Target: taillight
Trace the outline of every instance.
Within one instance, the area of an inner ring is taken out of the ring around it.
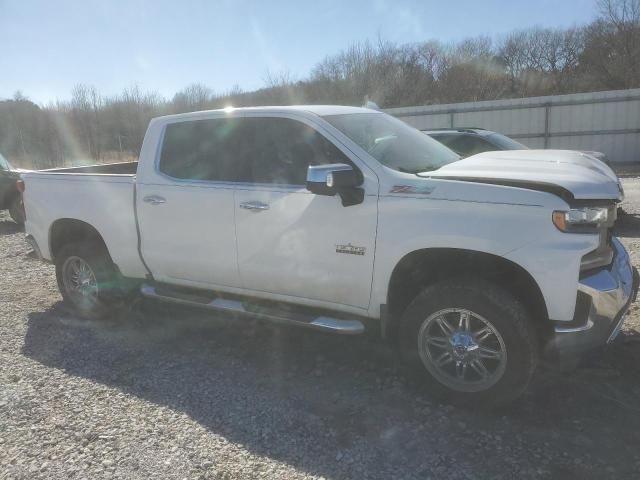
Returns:
[[[16,182],[16,188],[18,192],[22,193],[25,191],[26,187],[26,186],[23,180],[22,179],[18,179]]]

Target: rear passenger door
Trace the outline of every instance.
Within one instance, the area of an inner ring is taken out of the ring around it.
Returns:
[[[157,281],[208,288],[240,287],[236,256],[236,244],[234,214],[234,165],[246,147],[241,124],[222,118],[183,121],[165,126],[160,153],[152,170],[139,179],[137,186],[137,209],[140,228],[142,256]]]
[[[340,197],[317,196],[305,189],[307,169],[310,164],[350,163],[358,169],[357,160],[310,124],[284,117],[248,117],[243,119],[253,143],[252,153],[242,157],[241,182],[237,184],[235,198],[238,263],[242,285],[248,290],[285,296],[303,303],[341,305],[365,309],[369,304],[377,219],[377,178],[361,164],[360,169],[363,173],[365,196],[362,204],[346,207],[342,206]]]

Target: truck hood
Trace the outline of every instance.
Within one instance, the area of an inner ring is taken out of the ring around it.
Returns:
[[[609,199],[618,201],[622,200],[623,192],[617,176],[607,165],[589,154],[583,152],[563,150],[514,150],[506,151],[484,152],[446,165],[437,170],[418,174],[422,177],[438,178],[506,185],[545,191],[568,193],[575,199]]]

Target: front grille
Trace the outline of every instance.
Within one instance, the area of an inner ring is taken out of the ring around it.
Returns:
[[[605,246],[612,247],[613,229],[613,227],[608,227],[610,228],[603,229],[601,233],[600,234],[600,242],[599,247],[601,246]]]
[[[614,228],[617,218],[618,209],[617,204],[612,204],[608,209],[608,219],[609,219],[606,231],[606,239],[605,244],[612,245],[612,240]]]
[[[614,252],[612,242],[612,228],[601,229],[599,236],[600,239],[598,247],[592,251],[583,256],[581,262],[581,274],[597,268],[610,265],[613,260]]]
[[[614,204],[608,208],[608,222],[606,226],[599,231],[599,243],[597,248],[584,256],[581,261],[581,273],[583,274],[597,268],[610,265],[613,260],[614,252],[612,241],[613,237],[613,231],[617,213],[617,206]]]

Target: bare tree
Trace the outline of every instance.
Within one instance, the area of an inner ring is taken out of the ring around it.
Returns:
[[[598,0],[600,15],[597,20],[587,27],[584,51],[581,56],[581,61],[583,72],[590,77],[592,82],[597,83],[606,88],[632,88],[640,86],[640,0]]]
[[[100,134],[100,112],[102,105],[102,101],[95,87],[82,84],[78,84],[72,90],[70,107],[75,126],[83,145],[86,147],[86,153],[96,161],[100,160],[102,152]]]
[[[623,29],[638,23],[640,20],[640,0],[598,0],[597,3],[601,17],[615,25],[619,29]]]
[[[199,83],[195,83],[188,86],[181,91],[175,94],[172,101],[175,112],[184,112],[202,110],[207,108],[210,104],[213,97],[213,91],[208,87]]]

